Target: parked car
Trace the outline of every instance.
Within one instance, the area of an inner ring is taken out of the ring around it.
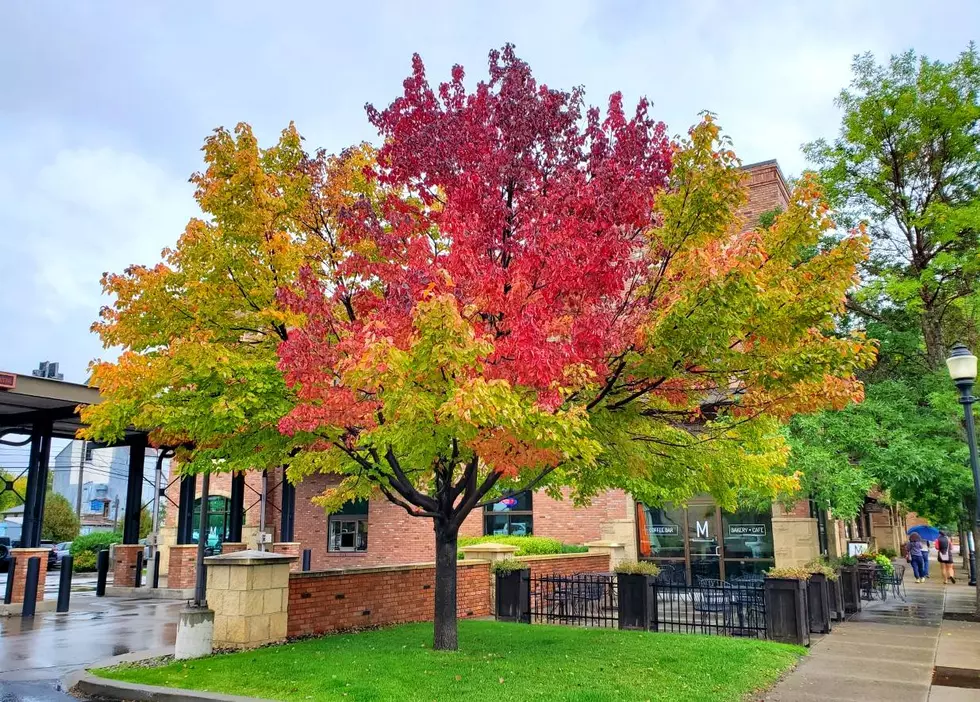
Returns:
[[[7,572],[9,568],[11,557],[10,550],[18,545],[20,542],[12,542],[9,537],[0,537],[0,572]]]
[[[54,567],[60,568],[65,555],[69,555],[72,542],[62,542],[55,545],[52,552],[54,555]]]
[[[54,542],[46,541],[41,541],[38,548],[49,548],[47,556],[47,571],[54,570],[57,566],[54,550],[56,546]]]

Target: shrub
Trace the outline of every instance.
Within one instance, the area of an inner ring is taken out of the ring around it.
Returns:
[[[553,538],[530,536],[485,536],[481,537],[459,537],[458,542],[459,548],[480,543],[496,543],[516,546],[517,550],[514,555],[519,556],[556,554],[563,553],[563,544],[558,540]]]
[[[766,577],[771,578],[780,578],[802,580],[809,580],[811,573],[806,567],[785,567],[781,568],[772,568],[766,571]]]
[[[92,553],[94,558],[96,553],[100,550],[107,549],[114,544],[121,543],[122,539],[121,535],[109,532],[96,532],[73,539],[70,549],[70,553],[74,557],[77,564],[79,555],[88,552]]]
[[[495,574],[501,573],[502,574],[510,573],[516,571],[528,569],[528,564],[515,558],[507,558],[496,561],[491,564],[491,572]]]
[[[585,553],[589,551],[589,549],[587,546],[574,544],[566,544],[562,543],[562,553]]]
[[[858,561],[857,557],[849,556],[842,556],[838,561],[839,566],[844,566],[849,567],[857,565]]]
[[[829,581],[836,581],[839,575],[838,571],[829,563],[819,559],[816,559],[806,564],[805,568],[812,574],[823,573]]]
[[[96,569],[97,558],[95,552],[91,551],[84,551],[73,557],[73,572],[89,572]]]
[[[879,553],[874,559],[878,566],[888,575],[894,575],[894,566],[889,558],[883,554]]]
[[[896,550],[888,548],[879,549],[879,553],[889,559],[894,559],[898,557],[898,554]]]
[[[614,572],[623,574],[638,575],[642,575],[654,577],[660,574],[660,568],[652,563],[644,561],[633,561],[628,560],[620,562],[614,569]]]

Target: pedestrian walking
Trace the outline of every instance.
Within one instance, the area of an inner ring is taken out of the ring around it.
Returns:
[[[907,559],[911,565],[916,584],[924,581],[923,542],[921,536],[917,533],[913,532],[909,537],[907,548]]]
[[[944,584],[948,582],[955,585],[955,578],[953,564],[952,546],[949,537],[944,531],[940,530],[939,537],[936,542],[937,558],[942,570]]]
[[[923,551],[922,555],[923,561],[923,580],[928,579],[930,574],[930,542],[926,539],[922,538],[921,541]]]

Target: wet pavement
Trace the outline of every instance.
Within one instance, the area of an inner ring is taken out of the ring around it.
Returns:
[[[16,617],[0,618],[0,702],[23,702],[39,700],[67,700],[71,698],[56,690],[57,681],[66,674],[81,667],[116,655],[174,645],[178,613],[184,602],[99,598],[84,592],[72,597],[72,611],[63,614],[43,613],[29,620]]]

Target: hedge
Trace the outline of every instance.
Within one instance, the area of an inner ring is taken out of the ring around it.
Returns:
[[[78,572],[96,569],[96,555],[99,550],[108,549],[112,545],[122,542],[121,534],[112,532],[94,532],[86,535],[80,536],[73,540],[69,549],[74,561],[73,570]]]
[[[526,536],[485,536],[481,537],[459,537],[458,544],[459,548],[480,543],[496,543],[517,546],[517,551],[513,554],[518,557],[522,556],[588,552],[588,547],[576,545],[564,544],[557,539],[548,537]]]

